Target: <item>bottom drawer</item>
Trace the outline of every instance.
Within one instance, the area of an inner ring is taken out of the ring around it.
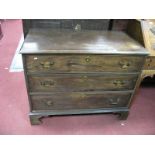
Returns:
[[[47,95],[34,95],[30,96],[31,98],[32,109],[33,111],[42,110],[61,110],[80,109],[95,109],[104,108],[123,107],[127,107],[130,97],[131,97],[131,93],[124,92],[122,93],[118,92],[112,93],[81,93],[77,92],[75,93],[58,93]]]

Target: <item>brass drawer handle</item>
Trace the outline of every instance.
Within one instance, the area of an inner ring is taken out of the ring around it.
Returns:
[[[124,81],[116,80],[112,82],[114,83],[113,84],[116,86],[120,87],[124,85],[126,83]]]
[[[81,94],[81,98],[84,98],[88,95],[85,94]]]
[[[54,85],[54,81],[42,81],[44,82],[40,82],[41,85],[45,87],[49,87]]]
[[[81,77],[84,79],[87,79],[88,77],[89,76],[85,75]]]
[[[53,64],[54,66],[54,62],[53,61],[49,62],[51,61],[45,61],[47,62],[43,62],[39,63],[44,67],[42,68],[50,68]]]
[[[74,29],[76,32],[81,31],[81,26],[82,25],[78,24],[74,27]]]
[[[120,61],[119,63],[122,69],[126,69],[130,67],[131,63],[132,62],[126,61]]]
[[[111,105],[118,105],[120,101],[120,99],[118,98],[114,99],[109,99]]]
[[[53,101],[47,101],[45,104],[48,106],[52,106],[54,104]]]

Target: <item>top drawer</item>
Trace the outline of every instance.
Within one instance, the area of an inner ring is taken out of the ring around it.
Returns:
[[[47,55],[26,55],[25,58],[26,68],[29,73],[38,72],[42,72],[65,73],[67,72],[72,73],[82,73],[101,72],[137,72],[141,70],[144,61],[144,57],[142,56],[130,56],[110,55],[62,55],[51,54]]]

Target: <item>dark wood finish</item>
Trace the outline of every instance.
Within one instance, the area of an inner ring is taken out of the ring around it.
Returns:
[[[140,44],[144,46],[144,42],[143,35],[142,31],[141,24],[140,20],[129,20],[126,31],[128,35],[129,35],[140,43]]]
[[[134,89],[135,84],[137,80],[138,76],[137,74],[129,74],[125,75],[113,74],[82,74],[78,75],[76,74],[72,75],[64,74],[51,74],[46,76],[42,75],[38,76],[36,75],[28,76],[30,93],[31,92],[62,92],[81,91],[97,91],[116,90],[130,90]]]
[[[138,72],[141,70],[145,58],[144,57],[136,56],[123,56],[115,55],[117,56],[109,55],[78,55],[67,55],[69,54],[63,55],[57,55],[53,54],[51,55],[30,55],[26,56],[26,65],[28,72],[38,72],[65,73],[65,72],[70,73],[74,73],[74,72],[78,73],[85,72],[83,73],[96,72]]]
[[[127,107],[129,99],[130,99],[131,93],[121,93],[117,92],[119,93],[94,93],[96,94],[90,93],[58,93],[47,95],[32,95],[31,97],[32,103],[32,107],[33,111],[42,110],[53,110],[80,109],[95,109],[104,108],[123,107]]]
[[[129,111],[122,111],[121,113],[120,111],[119,119],[122,120],[126,120],[129,114]]]
[[[25,38],[29,31],[31,20],[22,20],[23,25],[23,29],[24,37]]]
[[[90,31],[88,30],[76,32],[72,30],[66,30],[44,29],[31,29],[25,40],[25,42],[21,50],[21,53],[38,53],[36,54],[41,53],[68,53],[72,54],[87,53],[91,54],[92,53],[97,54],[95,53],[106,54],[147,54],[146,50],[145,50],[141,44],[134,40],[125,33],[120,31],[96,31],[94,30]]]
[[[128,115],[130,104],[140,81],[139,79],[146,57],[148,53],[141,44],[134,40],[135,37],[130,32],[130,25],[126,30],[131,36],[131,37],[124,32],[120,31],[110,31],[88,30],[91,26],[89,28],[88,20],[86,24],[84,20],[75,20],[77,21],[67,20],[39,21],[32,23],[27,27],[29,32],[22,47],[21,52],[23,55],[24,71],[25,73],[30,105],[30,118],[31,124],[39,124],[42,117],[53,115],[89,114],[102,113],[119,113],[121,119],[126,119]],[[110,29],[113,30],[113,20]],[[96,29],[100,29],[98,25]],[[62,29],[63,26],[66,29]]]
[[[33,125],[38,125],[42,123],[41,120],[42,116],[40,115],[29,115],[30,121],[32,126]]]
[[[47,28],[64,29],[72,29],[72,30],[77,26],[75,25],[80,24],[82,29],[85,30],[108,30],[109,24],[110,19],[90,19],[92,20],[86,19],[43,19],[45,20],[39,19],[26,19],[24,20],[23,21],[23,28],[25,38],[31,28]]]
[[[125,19],[127,20],[121,19],[114,19],[111,27],[111,30],[116,31],[126,31],[127,29],[128,23],[132,20],[130,19]],[[130,28],[130,27],[129,26],[129,28]]]
[[[122,111],[123,112],[127,112],[130,110],[126,107],[122,107],[118,108],[106,108],[100,109],[102,108],[98,109],[75,109],[67,110],[69,109],[65,110],[54,110],[38,111],[34,111],[29,113],[30,121],[31,121],[31,125],[37,125],[41,124],[41,119],[45,117],[59,115],[59,116],[64,115],[65,115],[69,116],[74,114],[75,115],[80,114],[84,115],[85,114],[104,114],[102,113],[111,114],[119,114],[119,119],[121,119],[120,115]]]
[[[2,39],[3,35],[2,24],[2,20],[0,20],[0,41]]]

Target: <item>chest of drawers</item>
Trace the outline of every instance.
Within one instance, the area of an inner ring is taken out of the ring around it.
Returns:
[[[106,31],[94,31],[84,30],[79,32],[75,32],[71,30],[35,29],[30,29],[30,31],[26,38],[21,51],[23,58],[24,69],[28,95],[30,104],[30,118],[31,124],[40,124],[40,118],[53,115],[91,114],[104,113],[118,113],[121,119],[126,119],[128,115],[131,102],[137,88],[147,53],[145,49],[137,42],[123,32],[115,31],[108,32]]]

